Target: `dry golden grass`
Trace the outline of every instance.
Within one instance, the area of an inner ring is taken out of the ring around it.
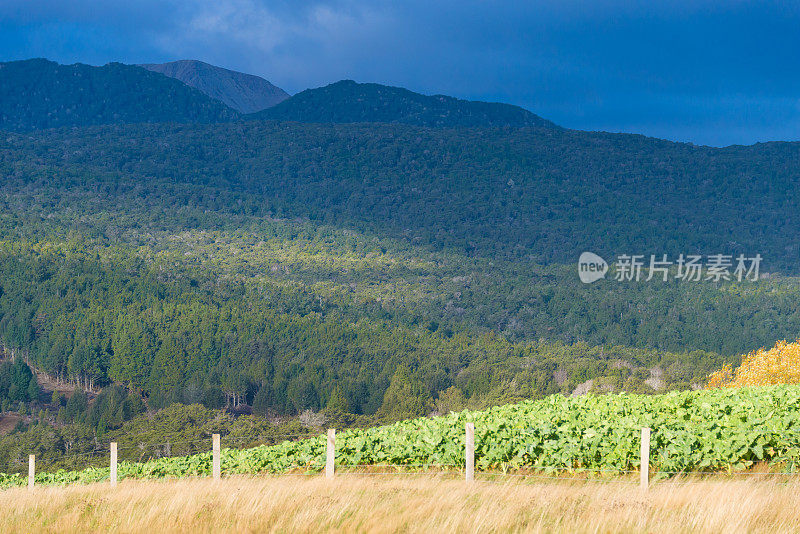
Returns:
[[[627,482],[559,481],[554,482],[492,481],[479,480],[469,486],[462,481],[444,477],[344,476],[331,480],[287,476],[278,478],[230,478],[218,483],[200,479],[156,482],[123,481],[115,490],[105,484],[59,488],[17,489],[0,492],[0,531],[5,532],[258,532],[618,532],[795,532],[800,531],[800,483],[765,480],[716,480],[658,483],[647,494]]]

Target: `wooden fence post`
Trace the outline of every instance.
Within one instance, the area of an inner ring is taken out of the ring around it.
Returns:
[[[31,490],[34,488],[35,476],[35,455],[31,454],[29,456],[28,485],[28,489]]]
[[[326,458],[325,477],[330,479],[334,477],[335,467],[335,429],[328,429],[327,436]]]
[[[650,439],[651,429],[646,427],[641,429],[641,447],[640,452],[641,456],[640,473],[640,488],[647,491],[649,484],[649,467],[650,445]]]
[[[212,451],[213,456],[212,463],[212,468],[213,480],[218,481],[221,479],[221,461],[220,457],[221,453],[220,440],[220,434],[212,434]]]
[[[474,423],[468,422],[465,426],[466,435],[465,446],[465,479],[468,483],[474,480]]]
[[[112,487],[116,487],[117,483],[117,442],[110,442],[110,483]]]

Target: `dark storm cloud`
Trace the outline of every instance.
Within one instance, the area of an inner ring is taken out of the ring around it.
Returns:
[[[346,78],[405,86],[418,91],[516,103],[567,127],[637,132],[673,139],[720,145],[778,139],[800,139],[800,6],[791,2],[695,1],[652,2],[612,1],[493,2],[489,1],[327,1],[189,0],[181,2],[131,1],[117,2],[5,0],[0,6],[0,50],[4,60],[40,56],[63,62],[155,62],[190,57],[261,75],[292,92]]]

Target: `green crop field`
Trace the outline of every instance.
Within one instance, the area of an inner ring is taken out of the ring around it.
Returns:
[[[653,396],[620,394],[568,398],[558,395],[539,400],[497,407],[481,412],[466,411],[435,418],[420,418],[375,428],[346,430],[337,435],[336,467],[388,465],[416,469],[446,467],[456,469],[464,464],[464,423],[475,422],[475,466],[478,471],[542,470],[546,472],[593,472],[606,475],[638,469],[640,428],[652,427],[651,466],[661,477],[680,472],[743,471],[762,461],[784,471],[795,471],[800,463],[800,386],[771,386],[765,387],[676,392]],[[241,450],[225,448],[222,452],[222,469],[227,475],[321,471],[325,463],[325,436]],[[211,475],[211,452],[183,457],[162,458],[142,463],[121,462],[118,477],[143,479]],[[91,468],[80,471],[60,471],[36,474],[36,484],[87,483],[108,479],[108,468]],[[0,487],[25,485],[26,479],[17,473],[0,477]]]

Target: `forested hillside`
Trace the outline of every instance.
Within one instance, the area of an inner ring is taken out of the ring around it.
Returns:
[[[401,88],[369,83],[357,83],[351,80],[343,80],[323,87],[306,90],[248,118],[317,123],[347,123],[370,122],[399,123],[430,127],[538,127],[557,128],[554,124],[522,108],[508,104],[468,101],[442,95],[427,96]]]
[[[101,124],[172,122],[195,122],[206,123],[233,120],[237,115],[232,109],[179,81],[136,66],[113,63],[98,67],[83,64],[63,65],[43,59],[28,60],[0,63],[0,129],[20,130]]]
[[[742,353],[796,334],[800,326],[797,278],[778,277],[756,283],[616,282],[610,279],[588,287],[578,282],[573,261],[583,247],[599,251],[757,251],[777,265],[791,265],[793,234],[796,144],[714,150],[637,137],[538,129],[436,130],[398,125],[310,125],[264,122],[221,125],[113,126],[2,137],[0,168],[3,177],[0,261],[0,332],[7,346],[27,350],[35,365],[53,375],[102,386],[113,381],[145,395],[151,408],[192,401],[212,406],[248,404],[264,413],[292,414],[325,408],[333,399],[342,411],[391,419],[467,405],[481,406],[560,391],[568,393],[587,380],[598,390],[650,390],[702,383],[709,372]],[[739,201],[759,196],[759,203]]]
[[[112,209],[126,221],[119,231],[181,227],[209,229],[249,218],[294,218],[401,239],[410,245],[486,258],[574,264],[582,251],[591,250],[611,259],[618,254],[762,254],[767,272],[796,272],[800,255],[800,215],[795,207],[800,199],[800,143],[780,143],[718,149],[669,142],[640,136],[543,129],[435,129],[383,124],[337,125],[250,122],[237,124],[124,126],[55,131],[29,136],[6,135],[0,142],[7,187],[23,188],[24,194],[7,195],[7,218],[19,212],[15,203],[42,202],[42,209],[67,207],[74,197],[85,195],[74,209],[34,213],[75,226],[76,210]],[[201,208],[202,219],[186,218],[188,208]],[[117,205],[122,194],[134,204]],[[49,186],[62,189],[55,196]]]
[[[341,426],[364,425],[561,393],[687,389],[705,383],[708,374],[745,353],[800,333],[799,219],[800,144],[784,143],[714,149],[630,135],[579,132],[558,128],[519,108],[421,96],[399,89],[345,82],[289,99],[274,109],[316,110],[317,115],[279,116],[303,121],[367,123],[343,124],[242,120],[179,82],[134,66],[64,67],[34,62],[3,65],[2,69],[54,69],[52,93],[62,105],[41,107],[44,92],[22,104],[14,99],[0,103],[16,113],[4,127],[30,131],[0,133],[0,345],[23,357],[42,377],[77,390],[68,398],[39,389],[17,360],[0,368],[0,394],[8,408],[23,413],[9,444],[26,442],[45,431],[53,443],[80,443],[116,430],[144,410],[194,403],[272,417],[294,417],[311,409]],[[762,254],[764,279],[757,282],[616,281],[610,278],[585,286],[577,278],[577,256],[588,249],[612,261],[621,254]],[[126,76],[166,84],[155,101],[143,93],[127,111],[115,110],[114,89],[129,87]],[[108,98],[88,98],[93,107],[74,107],[69,99],[95,88]],[[30,130],[35,127],[87,124],[98,122],[166,122]],[[112,81],[95,86],[101,73]]]

